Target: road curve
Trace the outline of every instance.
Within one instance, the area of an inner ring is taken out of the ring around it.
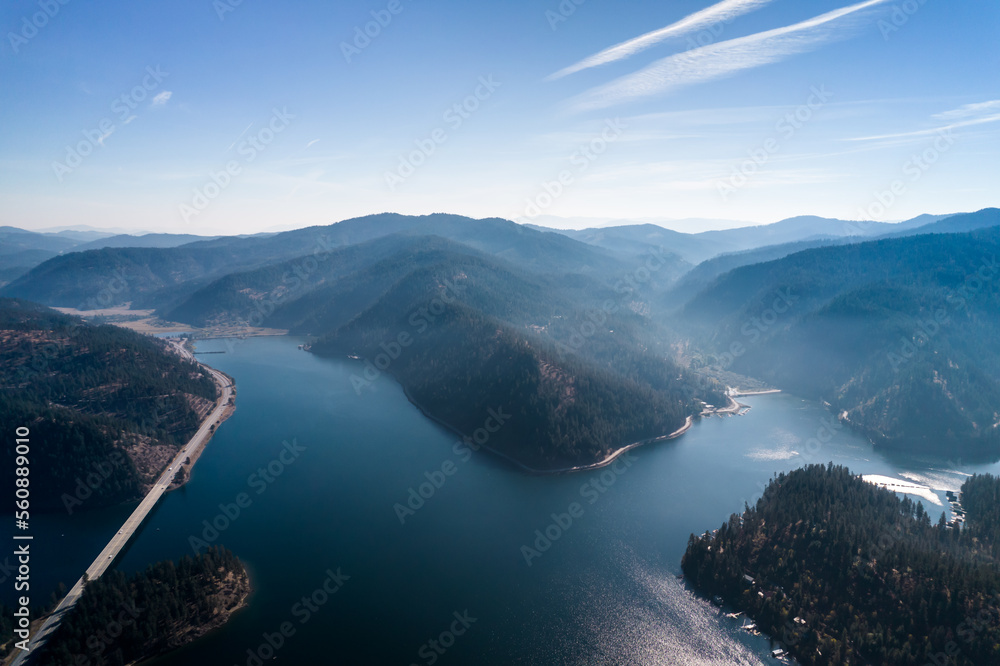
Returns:
[[[132,538],[137,533],[145,519],[166,491],[183,461],[209,440],[214,431],[212,426],[220,420],[233,393],[233,385],[225,375],[203,364],[198,363],[211,374],[221,390],[221,397],[212,411],[202,423],[198,431],[179,452],[165,471],[159,477],[152,488],[86,571],[85,575],[76,583],[31,639],[28,651],[20,651],[10,666],[21,666],[37,649],[41,647],[58,627],[63,617],[73,608],[83,592],[85,578],[91,580],[99,578],[118,557]],[[180,344],[175,344],[178,352],[184,357],[197,362],[193,355]]]

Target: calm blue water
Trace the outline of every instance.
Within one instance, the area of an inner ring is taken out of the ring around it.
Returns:
[[[689,534],[714,528],[755,498],[775,472],[832,460],[859,472],[923,480],[936,489],[956,489],[972,471],[996,471],[996,465],[972,468],[959,463],[889,461],[852,433],[829,429],[830,417],[820,406],[783,395],[742,399],[753,407],[747,416],[704,420],[679,439],[634,451],[632,465],[574,476],[527,477],[486,455],[455,454],[454,437],[422,416],[390,379],[381,378],[375,391],[356,396],[349,377],[360,368],[356,361],[324,360],[297,349],[296,338],[260,338],[241,341],[200,341],[199,351],[227,350],[204,358],[237,380],[237,410],[213,438],[187,485],[165,498],[118,566],[127,572],[192,552],[190,537],[205,537],[203,521],[213,521],[244,492],[251,501],[236,519],[218,518],[224,528],[212,542],[226,545],[248,564],[255,588],[250,604],[219,631],[160,661],[157,665],[257,664],[247,650],[286,664],[770,664],[768,640],[750,637],[682,587],[676,577]],[[47,592],[59,581],[73,582],[131,510],[129,506],[71,516],[52,516],[35,523],[35,584]],[[425,481],[428,472],[441,484],[402,525],[395,508]],[[557,539],[528,566],[522,550],[547,528]],[[287,621],[295,632],[275,651],[261,645]],[[552,527],[552,514],[568,514],[573,503],[575,516],[565,529]],[[322,590],[331,570],[343,584],[332,596]],[[933,516],[943,509],[927,504]]]

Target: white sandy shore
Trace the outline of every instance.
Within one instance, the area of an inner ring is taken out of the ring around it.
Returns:
[[[935,492],[929,487],[890,477],[879,475],[863,475],[862,479],[867,482],[900,493],[918,496],[938,506],[942,506],[942,502]]]

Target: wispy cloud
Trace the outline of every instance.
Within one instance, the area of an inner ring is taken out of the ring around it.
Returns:
[[[835,39],[847,36],[846,30],[855,24],[841,20],[863,10],[883,4],[889,0],[866,0],[866,1],[830,12],[796,24],[711,45],[664,58],[637,72],[586,92],[576,100],[575,110],[603,108],[624,102],[674,90],[680,87],[729,76],[741,71],[770,64],[816,48]]]
[[[846,138],[845,141],[858,142],[892,142],[894,146],[925,137],[966,127],[981,125],[1000,121],[1000,100],[991,100],[983,102],[966,104],[958,108],[934,114],[929,117],[933,120],[942,121],[953,121],[931,127],[903,132]]]
[[[172,91],[163,91],[155,96],[152,100],[151,104],[155,107],[159,106],[163,106],[171,99],[172,95]]]
[[[701,11],[692,14],[670,25],[618,44],[582,60],[549,76],[546,80],[554,80],[582,70],[602,65],[629,57],[667,39],[676,37],[720,23],[731,21],[738,16],[747,13],[773,1],[771,0],[724,0]]]
[[[939,120],[953,120],[979,116],[985,113],[996,112],[1000,112],[1000,100],[993,100],[984,102],[968,104],[958,108],[933,115],[933,118]]]
[[[232,143],[225,151],[228,152],[243,138],[253,125],[252,121]]]
[[[982,117],[968,119],[946,125],[907,132],[848,138],[847,141],[881,141],[899,139],[919,138],[966,127],[986,124],[1000,121],[1000,112]]]

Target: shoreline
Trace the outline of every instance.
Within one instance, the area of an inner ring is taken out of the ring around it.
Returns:
[[[619,447],[599,461],[575,466],[550,469],[537,468],[526,464],[517,459],[486,444],[477,445],[483,449],[527,473],[538,476],[564,474],[600,469],[611,465],[621,456],[634,449],[647,445],[679,438],[693,427],[697,414],[687,415],[684,423],[673,432],[633,442]],[[407,400],[421,412],[425,417],[464,439],[467,435],[451,424],[432,414],[413,398],[408,389],[393,376],[393,378],[402,389]],[[198,361],[184,345],[203,339],[223,339],[231,336],[222,336],[215,338],[170,338],[167,343],[179,343],[174,345],[181,354],[213,372],[226,377],[235,388],[235,382],[227,375]],[[191,479],[190,471],[207,445],[207,439],[192,454],[190,464],[184,466],[187,472],[185,479],[181,484],[174,483],[169,487],[168,492],[181,487]],[[218,426],[230,417],[235,410],[235,404],[230,408],[226,409],[218,421]],[[744,406],[734,400],[731,400],[734,413]],[[285,333],[276,335],[280,337],[289,335]],[[264,334],[253,337],[269,337]],[[776,390],[767,393],[781,392]]]
[[[160,333],[188,333],[188,335],[160,338],[182,358],[192,361],[211,375],[219,391],[219,397],[214,401],[205,418],[199,425],[199,430],[218,407],[218,401],[223,398],[227,386],[232,387],[232,404],[226,406],[215,422],[216,429],[232,416],[236,411],[235,398],[236,392],[235,381],[231,376],[204,363],[197,359],[194,350],[194,343],[199,340],[257,337],[277,337],[289,335],[287,331],[261,328],[253,329],[251,333],[240,335],[220,335],[216,337],[197,337],[199,333],[207,330],[178,323],[173,328],[157,329],[143,329],[128,325],[144,322],[111,322],[110,324],[155,337]],[[169,492],[179,489],[188,483],[194,466],[215,434],[213,429],[209,436],[185,456],[187,462],[178,460],[176,454],[169,466],[178,468],[165,492]],[[64,308],[55,309],[80,316],[91,316],[97,314],[114,314],[143,313],[148,311],[135,311],[127,309],[82,312]],[[177,475],[182,469],[185,473],[184,481],[176,481]],[[139,501],[149,492],[152,486],[146,489]],[[178,455],[184,449],[183,445],[178,451]]]
[[[188,625],[184,631],[175,631],[172,637],[176,642],[166,650],[142,656],[138,660],[130,662],[125,666],[136,666],[171,654],[198,641],[223,628],[237,612],[249,606],[249,599],[254,591],[250,577],[245,564],[241,562],[242,572],[246,587],[245,593],[237,599],[235,604],[230,608],[224,608],[211,618],[208,623],[200,625]]]
[[[702,417],[709,417],[713,415],[734,414],[738,414],[741,409],[750,407],[738,402],[731,394],[727,394],[727,398],[729,401],[729,405],[723,408],[722,407],[704,410],[698,415]]]
[[[223,405],[224,409],[215,422],[215,430],[185,457],[185,461],[178,462],[176,456],[171,466],[176,466],[177,470],[166,492],[170,492],[181,488],[190,481],[193,468],[211,440],[219,426],[234,414],[236,410],[235,398],[236,394],[235,380],[230,376],[197,360],[192,352],[187,349],[186,345],[194,340],[187,338],[172,338],[167,340],[168,344],[177,350],[181,357],[191,360],[209,372],[213,378],[219,390],[219,396],[200,425],[199,429],[207,421],[218,407],[218,403],[225,395],[226,381],[232,388],[232,404]],[[183,481],[177,482],[177,476],[183,469],[185,473]]]
[[[174,486],[174,479],[180,470],[172,470],[179,460],[193,456],[196,449],[202,449],[215,433],[215,428],[202,432],[213,418],[220,424],[233,406],[228,404],[230,397],[235,403],[235,386],[226,375],[195,360],[202,367],[211,374],[220,390],[220,395],[189,441],[178,450],[167,469],[162,472],[149,490],[139,500],[122,527],[103,548],[78,581],[72,586],[49,614],[42,619],[41,627],[29,638],[29,651],[16,651],[9,665],[17,666],[45,645],[50,635],[57,630],[63,617],[72,610],[83,593],[86,580],[95,580],[101,576],[114,564],[136,536],[141,532],[149,515],[166,492]],[[184,358],[193,359],[193,355],[180,344],[167,343]]]
[[[604,460],[590,464],[556,470],[549,472],[553,474],[562,473],[569,473],[599,469],[612,464],[617,458],[633,449],[650,444],[677,439],[687,432],[694,424],[694,415],[687,415],[684,425],[671,433],[648,439],[634,442],[618,449],[608,455]]]
[[[541,469],[532,467],[494,448],[484,444],[478,446],[482,449],[486,450],[532,475],[543,476],[548,475],[567,474],[598,469],[611,465],[617,458],[631,450],[646,445],[678,438],[688,431],[694,424],[695,415],[687,415],[684,425],[671,433],[630,443],[615,450],[600,461],[579,466],[550,469]],[[459,436],[464,439],[467,435],[463,433],[451,424],[430,413],[410,395],[409,390],[393,377],[402,389],[408,401],[420,411],[425,417]]]

